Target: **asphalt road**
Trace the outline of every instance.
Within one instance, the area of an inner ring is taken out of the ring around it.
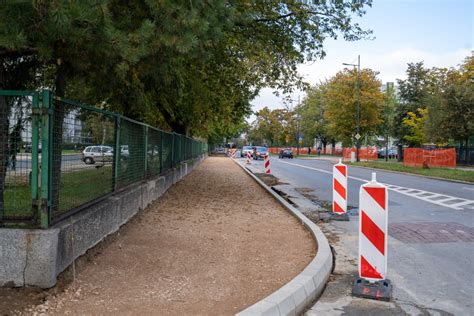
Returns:
[[[371,173],[375,171],[379,182],[389,185],[389,227],[388,250],[388,277],[393,283],[393,299],[399,302],[405,312],[412,313],[428,312],[429,314],[448,313],[459,315],[474,315],[474,185],[430,179],[424,177],[393,173],[350,166],[348,170],[348,206],[358,208],[358,195],[360,186],[371,178]],[[314,194],[321,200],[330,201],[332,197],[332,162],[324,160],[288,159],[282,160],[271,158],[271,170],[273,175],[295,187],[312,189]],[[358,216],[351,216],[349,222],[335,222],[331,223],[349,237],[345,241],[347,250],[354,258],[358,258]],[[263,162],[252,162],[259,166],[263,173]]]
[[[84,165],[84,162],[80,159],[82,159],[82,154],[69,154],[67,155],[62,155],[62,159],[61,163],[63,168],[71,168]],[[16,165],[16,171],[17,171],[31,170],[31,156],[27,155],[29,156],[21,156],[17,158]],[[11,164],[8,168],[9,171],[12,170]]]

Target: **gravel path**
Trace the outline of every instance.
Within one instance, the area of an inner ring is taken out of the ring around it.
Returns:
[[[103,243],[80,260],[77,266],[75,287],[72,282],[59,294],[51,296],[42,304],[29,309],[26,313],[71,314],[90,314],[221,315],[233,314],[256,302],[276,290],[303,270],[314,256],[316,247],[309,233],[267,193],[227,157],[208,157],[198,168],[172,188],[159,200],[137,216],[116,235]]]

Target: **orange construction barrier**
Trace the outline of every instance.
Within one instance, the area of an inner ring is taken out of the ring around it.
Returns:
[[[376,160],[378,159],[377,149],[376,145],[372,147],[364,147],[359,149],[359,158],[361,161]],[[346,161],[350,161],[351,159],[351,154],[353,151],[355,156],[356,154],[356,148],[354,147],[352,148],[344,148],[343,151],[343,160]]]
[[[420,148],[404,148],[404,166],[423,167],[456,167],[456,153],[455,148],[442,149],[438,149],[428,150]]]

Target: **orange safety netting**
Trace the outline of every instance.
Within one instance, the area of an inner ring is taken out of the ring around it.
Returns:
[[[359,151],[359,158],[361,161],[374,160],[378,160],[377,147],[373,146],[374,147],[368,147],[360,148]],[[356,148],[344,148],[343,151],[343,160],[346,161],[350,161],[351,159],[351,155],[352,151],[354,153],[354,157],[356,157]]]
[[[404,148],[404,165],[407,166],[421,167],[425,166],[430,167],[456,167],[456,152],[454,148],[444,149],[439,149],[427,150],[420,148]]]

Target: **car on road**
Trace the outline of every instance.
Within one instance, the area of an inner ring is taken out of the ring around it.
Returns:
[[[109,146],[102,145],[99,145],[95,146],[87,146],[82,153],[82,160],[86,164],[94,164],[97,162],[103,162],[103,163],[112,161],[114,156],[113,147]]]
[[[285,158],[293,159],[293,154],[292,150],[287,148],[288,149],[282,149],[279,154],[279,158],[281,159],[287,157]]]
[[[243,158],[247,157],[247,153],[250,152],[252,155],[253,153],[253,147],[251,146],[243,146],[242,151],[241,149],[241,154]]]
[[[252,156],[254,160],[263,159],[264,159],[265,155],[268,154],[268,150],[266,147],[256,146],[255,145]]]

